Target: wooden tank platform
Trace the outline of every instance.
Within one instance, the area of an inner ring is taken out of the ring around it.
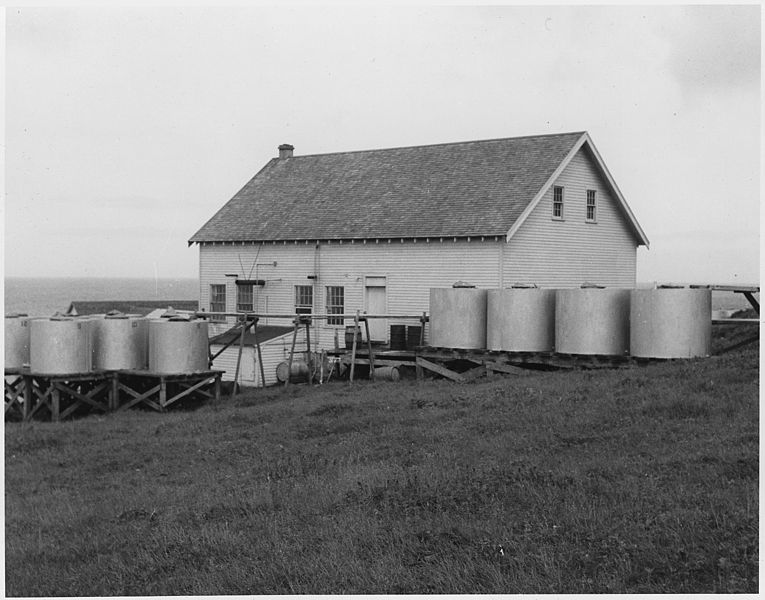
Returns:
[[[5,369],[4,386],[6,420],[16,418],[27,421],[37,418],[54,421],[59,421],[77,413],[96,412],[105,413],[132,407],[140,403],[158,411],[163,411],[182,398],[193,396],[197,398],[219,400],[220,394],[222,370],[214,370],[183,374],[168,374],[137,370],[101,371],[84,373],[54,374],[31,372],[28,368],[20,369]]]
[[[430,371],[455,381],[465,382],[497,373],[520,375],[527,374],[529,370],[558,370],[618,368],[625,368],[638,364],[644,364],[659,359],[637,359],[627,356],[561,354],[550,352],[519,352],[459,349],[454,348],[422,347],[416,350],[417,379],[422,379],[425,371]]]
[[[113,391],[114,405],[114,410],[122,410],[141,404],[145,405],[155,410],[162,412],[176,402],[184,398],[192,396],[216,401],[220,399],[222,370],[211,370],[193,373],[177,374],[156,373],[149,371],[126,370],[116,372],[115,387]]]

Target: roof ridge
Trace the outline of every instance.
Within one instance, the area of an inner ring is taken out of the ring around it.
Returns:
[[[373,152],[379,152],[401,150],[423,148],[430,148],[492,142],[537,138],[554,137],[560,137],[574,135],[583,135],[587,133],[586,129],[579,131],[574,131],[549,134],[543,134],[519,136],[472,140],[467,140],[456,142],[447,142],[431,144],[423,144],[407,146],[401,146],[382,148],[372,148],[360,150],[338,151],[334,152],[297,155],[290,158],[292,159],[305,158],[346,154],[353,154]]]

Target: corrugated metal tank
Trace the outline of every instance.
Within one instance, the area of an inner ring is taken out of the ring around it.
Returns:
[[[487,347],[491,350],[526,352],[550,352],[554,349],[555,327],[555,290],[521,286],[512,288],[488,291],[487,308]]]
[[[436,347],[474,349],[482,349],[486,347],[486,326],[487,290],[463,287],[453,288],[430,288],[430,345]]]
[[[555,300],[555,351],[562,354],[623,355],[629,351],[630,297],[631,290],[616,288],[557,289]]]
[[[208,371],[208,323],[203,320],[191,320],[158,319],[149,321],[149,370],[156,373],[175,374],[181,374]]]
[[[685,358],[709,356],[711,352],[711,289],[674,288],[637,289],[631,292],[630,327],[631,334],[630,345],[630,354],[639,357],[664,358]]]
[[[113,370],[124,369],[145,370],[148,366],[148,320],[141,318],[137,318],[126,315],[108,315],[103,318],[93,319],[93,361],[95,369]]]
[[[36,373],[56,375],[86,373],[92,371],[92,343],[93,321],[86,318],[55,317],[47,319],[33,319],[30,323],[30,367],[32,372]]]
[[[24,364],[28,365],[30,360],[30,323],[31,319],[25,314],[10,314],[5,316],[4,339],[4,367],[7,369],[20,369]]]

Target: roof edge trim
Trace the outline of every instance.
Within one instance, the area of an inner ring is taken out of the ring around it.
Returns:
[[[612,189],[617,200],[632,227],[640,245],[649,246],[649,241],[611,175],[588,133],[584,132],[557,168],[517,219],[506,235],[507,242],[513,237],[539,203],[555,181],[569,164],[578,151],[586,144],[590,149],[598,167]]]

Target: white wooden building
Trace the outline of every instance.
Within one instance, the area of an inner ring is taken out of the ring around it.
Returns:
[[[636,248],[649,242],[586,131],[573,133],[317,155],[295,156],[291,145],[279,146],[279,157],[271,160],[188,241],[199,245],[200,308],[213,312],[320,313],[420,314],[429,309],[429,288],[450,286],[460,279],[481,288],[502,288],[517,283],[534,283],[542,287],[572,287],[587,282],[608,286],[634,287],[636,279]],[[332,348],[348,323],[337,320],[314,322],[311,334],[321,348]],[[387,341],[391,322],[370,320],[372,340]],[[214,333],[221,333],[235,324],[232,317],[215,323]],[[270,319],[260,324],[289,325],[290,321]]]

